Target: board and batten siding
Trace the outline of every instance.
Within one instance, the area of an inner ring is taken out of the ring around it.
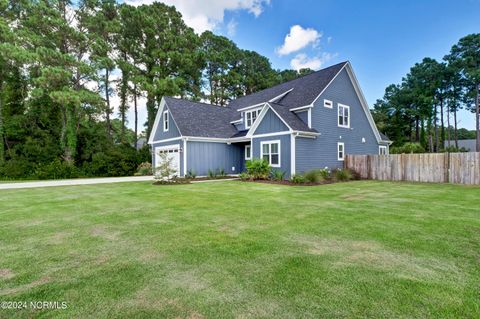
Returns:
[[[345,154],[378,154],[379,146],[374,133],[352,83],[346,70],[344,68],[315,102],[311,112],[312,127],[322,134],[313,139],[298,137],[296,139],[296,172],[300,173],[315,169],[328,167],[330,169],[343,167],[343,161],[339,161],[337,155],[337,142],[343,142],[345,147]],[[350,128],[338,127],[338,105],[339,103],[350,107]],[[328,108],[324,107],[324,99],[333,101],[333,108]]]
[[[253,135],[264,134],[272,133],[277,132],[286,131],[290,130],[288,128],[278,116],[269,108],[256,129]]]
[[[161,140],[173,138],[181,136],[181,135],[171,115],[170,110],[169,112],[167,105],[165,105],[164,110],[163,108],[160,112],[160,120],[158,124],[157,130],[156,130],[153,141],[159,141]],[[163,112],[168,109],[169,122],[169,127],[168,131],[164,132],[163,127]]]
[[[284,135],[272,136],[255,138],[253,135],[252,142],[252,154],[253,158],[260,158],[261,152],[261,141],[269,141],[280,140],[280,168],[272,168],[276,170],[280,170],[285,172],[285,178],[290,178],[291,162],[291,134],[286,134]]]
[[[198,176],[207,176],[209,170],[214,171],[220,169],[224,169],[225,173],[230,174],[238,174],[243,170],[244,162],[244,146],[242,145],[212,142],[187,141],[187,173],[190,169]]]
[[[183,142],[181,139],[177,139],[177,140],[165,142],[156,142],[151,145],[152,149],[152,165],[155,169],[155,162],[156,164],[155,157],[159,155],[155,153],[155,149],[156,147],[160,147],[174,145],[179,145],[180,149],[183,151]],[[180,176],[184,176],[183,152],[181,152],[179,157],[180,159]]]

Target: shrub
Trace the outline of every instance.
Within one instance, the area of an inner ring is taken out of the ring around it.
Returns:
[[[326,167],[323,169],[318,170],[319,175],[324,179],[322,180],[330,180],[331,178],[331,171]]]
[[[247,161],[246,164],[247,173],[255,180],[260,179],[267,179],[271,171],[271,168],[269,164],[266,160],[262,159],[255,159],[254,157],[254,159]]]
[[[390,148],[390,153],[393,154],[399,154],[406,153],[404,154],[411,153],[425,153],[425,149],[424,148],[421,144],[417,143],[405,143],[404,145]]]
[[[469,152],[464,147],[458,148],[454,147],[456,146],[450,145],[452,146],[448,146],[443,150],[441,151],[446,152],[455,153],[458,152]]]
[[[276,181],[283,181],[285,178],[285,171],[277,170],[272,170],[271,173],[271,178]]]
[[[66,162],[59,159],[55,159],[55,160],[47,164],[39,164],[35,170],[34,174],[33,174],[35,178],[40,179],[63,179],[76,178],[80,176],[79,170],[71,163]]]
[[[137,171],[134,175],[139,176],[152,175],[152,167],[151,163],[147,162],[143,162],[137,167]]]
[[[89,176],[132,176],[136,171],[138,165],[137,152],[134,148],[128,145],[116,145],[102,152],[98,152],[92,155],[91,161],[85,161],[82,167],[83,171]]]
[[[351,171],[347,169],[337,169],[332,172],[333,177],[335,180],[336,181],[348,181],[352,179],[353,177],[353,175]]]
[[[251,176],[247,173],[245,172],[243,172],[239,174],[240,179],[243,181],[252,180]]]
[[[4,162],[0,167],[0,179],[15,179],[32,177],[32,171],[34,174],[35,168],[32,162],[27,160],[22,159],[18,159],[14,158]]]
[[[194,170],[190,169],[187,171],[186,178],[189,179],[194,179],[196,178],[196,174]]]
[[[226,176],[226,172],[225,172],[224,168],[221,168],[217,170],[217,176],[223,177]]]
[[[306,180],[305,176],[298,174],[291,176],[291,182],[295,183],[296,184],[302,184],[306,182]]]
[[[306,172],[304,176],[307,182],[314,183],[319,183],[323,181],[324,181],[324,179],[322,173],[317,169],[318,170],[313,170]]]
[[[208,178],[216,178],[217,176],[217,175],[216,171],[214,171],[210,169],[208,171]]]

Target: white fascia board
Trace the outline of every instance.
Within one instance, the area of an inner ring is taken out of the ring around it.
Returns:
[[[294,108],[289,109],[289,111],[293,111],[291,112],[306,110],[312,108],[313,108],[313,104],[309,104],[309,105],[302,106]]]
[[[352,67],[351,68],[350,62],[347,62],[346,66],[347,74],[349,75],[350,79],[352,82],[357,95],[361,103],[362,107],[364,110],[371,127],[377,139],[377,142],[381,142],[382,140],[379,132],[374,121],[366,100],[361,89]]]
[[[267,102],[263,102],[253,105],[238,109],[236,110],[239,111],[244,111],[260,107],[266,103]]]
[[[350,62],[348,62],[344,64],[344,65],[337,73],[332,79],[325,87],[317,96],[311,103],[312,107],[315,103],[319,98],[337,77],[346,66],[350,64]]]
[[[269,106],[268,103],[263,103],[263,105],[262,109],[260,113],[257,117],[255,121],[250,127],[247,133],[246,137],[251,137],[268,110]]]
[[[182,139],[182,137],[176,137],[174,138],[170,138],[161,140],[157,140],[147,143],[150,144],[161,143],[173,141]]]
[[[159,126],[160,119],[163,113],[163,109],[164,109],[166,103],[164,98],[162,97],[159,108],[156,115],[152,129],[152,130],[149,137],[148,144],[152,144],[154,143],[153,139],[158,128],[158,124]]]
[[[281,98],[293,90],[293,88],[290,89],[279,95],[269,100],[268,102],[273,102]]]

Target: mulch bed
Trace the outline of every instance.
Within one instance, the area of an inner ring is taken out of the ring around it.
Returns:
[[[326,180],[319,183],[313,183],[309,182],[303,183],[294,183],[288,180],[277,181],[275,180],[244,180],[244,182],[264,183],[265,184],[274,184],[292,186],[315,186],[335,183],[334,181],[330,181]]]
[[[227,179],[231,179],[236,177],[234,176],[230,176],[226,175],[228,176],[219,176],[214,178],[206,177],[200,177],[192,179],[184,178],[178,178],[174,180],[168,181],[155,181],[154,180],[153,185],[180,185],[189,184],[193,181],[217,180]]]

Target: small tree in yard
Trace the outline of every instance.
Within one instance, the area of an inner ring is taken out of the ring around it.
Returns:
[[[170,181],[176,177],[176,170],[172,165],[172,163],[173,159],[168,156],[168,153],[161,152],[157,154],[160,158],[160,163],[155,169],[155,179],[163,181]]]

